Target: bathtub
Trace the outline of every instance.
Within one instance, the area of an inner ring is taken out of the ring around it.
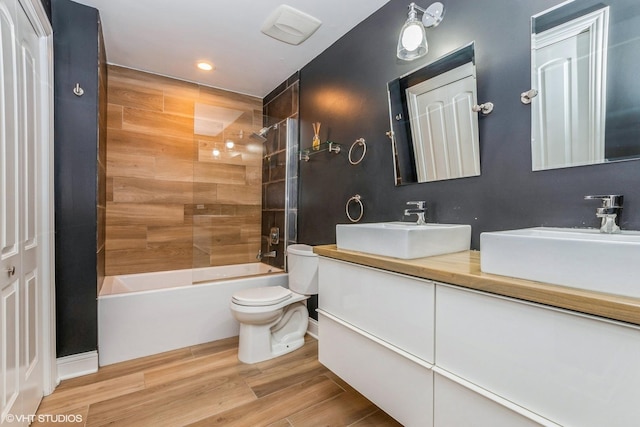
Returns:
[[[103,366],[123,361],[238,335],[240,326],[229,311],[229,303],[234,292],[245,288],[268,286],[288,286],[288,275],[280,269],[260,263],[249,263],[236,265],[113,276],[106,277],[98,298],[98,345],[99,365]]]

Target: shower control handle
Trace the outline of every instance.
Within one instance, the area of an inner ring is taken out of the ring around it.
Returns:
[[[280,232],[279,227],[273,227],[270,229],[269,240],[269,244],[272,245],[277,245],[279,242],[280,236]]]

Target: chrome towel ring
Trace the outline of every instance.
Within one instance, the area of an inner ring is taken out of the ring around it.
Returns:
[[[352,144],[348,154],[349,162],[353,165],[359,164],[364,158],[366,154],[366,143],[364,138],[359,138]],[[356,145],[364,147],[360,158],[356,160],[353,160],[352,155],[353,150]]]
[[[364,211],[364,207],[360,195],[357,194],[353,196],[347,201],[345,208],[346,215],[351,222],[359,222],[363,215]],[[353,218],[350,213],[349,210],[349,205],[353,202],[354,202],[359,205],[360,213],[357,217],[358,218]]]

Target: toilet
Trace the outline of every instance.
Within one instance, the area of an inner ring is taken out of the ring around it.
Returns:
[[[295,244],[287,247],[287,256],[289,289],[279,286],[275,286],[245,289],[234,293],[230,305],[231,312],[240,325],[238,358],[242,362],[251,364],[274,358],[300,348],[303,344],[308,324],[308,314],[306,302],[310,295],[318,294],[318,257],[309,245]]]

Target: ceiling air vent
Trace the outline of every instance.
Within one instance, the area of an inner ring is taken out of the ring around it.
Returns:
[[[321,21],[312,16],[287,5],[280,5],[266,20],[261,29],[264,34],[289,44],[298,45],[304,41],[314,33],[321,26]]]

